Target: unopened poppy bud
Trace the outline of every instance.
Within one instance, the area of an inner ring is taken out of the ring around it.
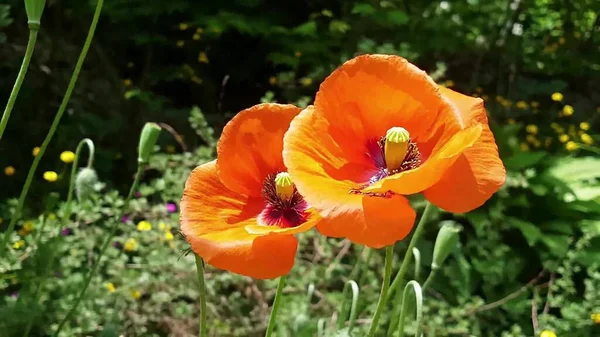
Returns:
[[[283,200],[287,200],[291,198],[293,194],[294,190],[294,185],[289,173],[285,172],[281,172],[276,175],[275,180],[276,192],[279,198]]]
[[[94,191],[94,185],[98,182],[98,178],[96,173],[94,169],[86,167],[80,170],[76,177],[75,183],[76,195],[79,202],[83,201],[91,195]]]
[[[31,28],[39,28],[40,24],[40,20],[44,10],[46,0],[25,0],[25,5],[26,11],[28,18],[28,23]]]
[[[161,128],[155,123],[146,123],[143,129],[140,137],[139,146],[138,163],[148,163],[151,154],[153,149],[156,144],[161,131]]]
[[[432,269],[438,269],[444,262],[449,255],[455,248],[459,241],[459,234],[461,230],[460,226],[451,221],[448,221],[443,225],[438,234],[435,243],[434,247],[432,265],[431,264]]]
[[[401,127],[392,127],[386,133],[384,150],[386,166],[389,171],[397,170],[401,167],[408,150],[410,139],[410,135],[408,131]]]

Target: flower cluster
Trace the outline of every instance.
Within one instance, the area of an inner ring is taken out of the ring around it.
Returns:
[[[332,237],[344,237],[356,243],[378,248],[391,245],[407,236],[413,228],[416,215],[406,196],[421,193],[433,204],[449,212],[464,213],[481,206],[504,184],[505,169],[500,159],[494,137],[490,129],[482,100],[464,95],[447,88],[452,82],[440,87],[424,72],[400,57],[385,55],[362,55],[345,63],[322,82],[314,103],[303,110],[294,106],[268,103],[257,105],[239,113],[226,125],[217,146],[217,159],[196,168],[186,182],[180,210],[181,229],[193,251],[214,267],[257,278],[272,278],[287,274],[294,264],[298,242],[294,235],[316,227],[321,234]]]

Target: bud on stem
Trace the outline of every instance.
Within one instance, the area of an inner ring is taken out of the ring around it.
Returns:
[[[459,234],[462,229],[459,225],[451,221],[446,221],[443,225],[438,234],[435,243],[434,247],[432,264],[431,266],[433,270],[438,269],[442,265],[449,255],[456,247],[459,241]]]
[[[161,131],[161,128],[155,123],[146,123],[143,129],[140,137],[138,153],[138,162],[143,164],[148,163],[151,154],[153,149],[156,144]]]
[[[28,23],[31,29],[39,29],[41,16],[42,16],[45,6],[46,0],[25,0],[25,5],[26,11],[28,18]]]

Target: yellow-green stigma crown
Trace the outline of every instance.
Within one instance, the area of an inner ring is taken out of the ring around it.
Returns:
[[[294,190],[294,185],[290,175],[286,172],[281,172],[276,175],[275,180],[276,192],[279,198],[283,200],[287,200],[291,198],[293,194]]]
[[[407,154],[410,140],[410,135],[408,131],[401,127],[392,127],[386,133],[384,149],[385,160],[388,171],[393,171],[400,168]]]

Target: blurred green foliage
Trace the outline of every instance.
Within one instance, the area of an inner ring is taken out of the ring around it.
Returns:
[[[29,319],[35,319],[31,336],[46,336],[64,316],[94,258],[103,235],[123,206],[122,192],[129,185],[135,168],[137,132],[146,121],[162,122],[159,154],[154,156],[128,220],[124,222],[77,315],[63,332],[63,336],[187,336],[197,331],[198,305],[193,258],[183,255],[187,246],[177,233],[177,215],[166,212],[165,202],[177,202],[190,169],[213,158],[218,131],[237,111],[262,101],[292,102],[304,107],[311,102],[320,82],[342,62],[360,53],[397,53],[429,72],[438,83],[484,99],[508,174],[506,186],[483,207],[465,215],[438,214],[438,218],[462,224],[461,247],[452,254],[426,294],[426,336],[538,336],[542,330],[553,330],[558,336],[596,337],[600,332],[590,315],[600,312],[600,166],[599,156],[600,82],[600,2],[591,0],[348,1],[331,0],[286,2],[263,0],[208,1],[172,1],[107,0],[95,41],[67,113],[40,168],[59,172],[59,181],[50,184],[38,176],[25,217],[12,235],[9,258],[0,262],[0,327],[7,336],[21,336]],[[57,108],[85,34],[94,1],[49,1],[31,67],[0,148],[0,219],[8,220],[32,157],[32,149],[40,143]],[[382,252],[366,253],[344,241],[327,239],[310,232],[302,237],[302,249],[290,278],[279,318],[278,336],[316,336],[319,323],[332,327],[341,305],[343,284],[359,259],[360,319],[354,335],[363,336],[378,296],[383,264]],[[239,277],[208,268],[209,323],[213,336],[262,336],[276,284]],[[66,236],[57,236],[63,204],[47,207],[49,191],[66,192],[68,165],[59,161],[60,152],[73,148],[82,137],[92,138],[97,145],[98,195],[76,205]],[[0,73],[0,102],[6,102],[26,44],[27,28],[22,0],[8,0],[0,6]],[[55,274],[36,301],[28,300],[50,249],[58,239],[64,240]],[[428,271],[437,227],[432,225],[420,244],[422,270]],[[142,219],[151,223],[151,231],[139,231],[137,225]],[[310,282],[317,288],[312,298],[305,297]],[[398,243],[396,251],[401,258],[408,243]],[[43,239],[38,246],[32,244],[37,234]]]

